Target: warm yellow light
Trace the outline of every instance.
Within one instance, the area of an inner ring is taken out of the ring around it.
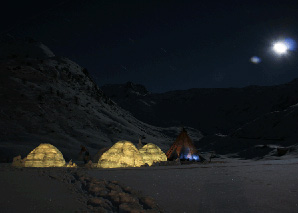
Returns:
[[[146,163],[150,166],[154,163],[156,162],[167,161],[167,157],[163,151],[156,145],[151,143],[144,145],[139,151],[143,157],[144,163]]]
[[[40,144],[39,146],[29,153],[29,154],[24,161],[24,166],[27,167],[62,167],[66,164],[62,154],[56,147],[50,144]]]
[[[73,163],[71,159],[69,162],[70,163],[68,163],[64,166],[71,168],[77,168],[77,166],[74,162]]]
[[[103,153],[98,162],[98,167],[105,168],[110,168],[129,167],[139,167],[144,164],[143,158],[137,148],[131,142],[127,141],[120,141],[115,144],[107,151]]]

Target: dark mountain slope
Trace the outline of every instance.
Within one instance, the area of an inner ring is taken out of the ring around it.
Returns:
[[[129,86],[131,84],[121,85],[107,85],[100,88],[114,101],[122,107],[130,112],[137,118],[152,125],[163,126],[170,126],[183,124],[200,130],[206,135],[211,135],[217,133],[229,134],[243,125],[263,115],[273,111],[282,110],[294,104],[298,103],[298,80],[297,79],[286,84],[273,86],[252,86],[241,88],[224,88],[206,89],[202,88],[179,91],[172,91],[160,94],[142,93],[136,89],[132,90]]]
[[[87,147],[91,154],[95,154],[102,147],[110,146],[119,140],[129,140],[137,144],[140,134],[146,137],[145,142],[153,142],[166,151],[180,131],[180,127],[161,128],[148,125],[136,119],[129,113],[121,108],[102,92],[90,77],[87,70],[68,59],[54,56],[48,48],[38,42],[25,40],[18,40],[14,43],[11,39],[9,44],[6,40],[0,46],[4,45],[8,54],[2,52],[0,60],[0,155],[1,161],[6,161],[19,154],[23,157],[41,143],[50,143],[57,147],[64,155],[66,159],[77,159],[81,144]],[[199,131],[193,129],[189,129],[196,141],[200,139],[201,135]],[[10,43],[12,50],[8,50]]]

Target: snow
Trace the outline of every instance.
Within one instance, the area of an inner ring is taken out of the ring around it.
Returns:
[[[215,135],[221,137],[226,137],[228,136],[220,133],[216,133]]]
[[[45,54],[43,60],[35,58],[33,53],[32,57],[2,59],[0,66],[0,84],[2,97],[0,101],[0,133],[1,139],[0,148],[0,161],[4,161],[20,154],[24,157],[41,143],[49,143],[57,147],[63,154],[66,160],[76,159],[81,145],[87,147],[91,155],[96,154],[102,147],[109,147],[120,140],[127,140],[136,144],[141,134],[147,138],[142,142],[157,144],[164,152],[168,149],[180,131],[180,127],[171,127],[163,128],[149,125],[136,119],[132,114],[117,105],[101,91],[91,78],[86,74],[81,66],[66,58]],[[36,46],[38,55],[46,49],[43,44],[36,42],[17,41],[10,44],[19,46],[20,53],[28,47],[32,51]],[[137,90],[145,94],[146,90],[141,86],[130,83],[126,85],[128,89],[133,91]],[[202,137],[200,130],[190,129],[197,141]]]
[[[139,101],[148,106],[152,106],[150,104],[145,101],[141,99]]]
[[[298,208],[298,183],[297,179],[298,171],[298,158],[292,158],[288,160],[246,161],[225,159],[218,163],[176,166],[121,169],[95,170],[89,171],[89,174],[97,178],[109,180],[116,180],[123,184],[131,187],[155,198],[161,207],[167,212],[262,212],[295,212]]]
[[[252,86],[241,88],[195,88],[187,90],[170,91],[163,93],[149,93],[145,96],[130,95],[129,91],[124,92],[125,85],[106,85],[101,87],[106,94],[121,107],[131,112],[136,118],[152,125],[165,127],[170,126],[175,126],[178,124],[187,125],[202,131],[206,135],[215,134],[219,132],[225,135],[234,131],[243,125],[254,120],[263,115],[268,113],[281,111],[294,104],[298,103],[298,84],[296,79],[291,82],[286,84],[270,86]],[[150,104],[153,100],[154,105]]]
[[[269,212],[275,213],[284,212],[296,212],[298,208],[298,160],[297,156],[288,156],[276,160],[264,160],[258,161],[231,159],[224,157],[215,160],[210,163],[173,166],[165,166],[115,169],[88,169],[80,168],[74,171],[86,172],[91,176],[101,180],[112,181],[118,181],[121,186],[128,186],[143,195],[153,197],[165,213],[180,212],[190,213],[195,212],[254,212],[258,213]],[[66,168],[14,168],[7,164],[0,164],[0,189],[0,204],[2,212],[20,212],[25,210],[29,212],[59,212],[92,211],[87,205],[87,201],[90,197],[80,187],[77,183],[71,183],[68,174],[70,170]]]
[[[293,108],[298,107],[298,103],[293,105],[290,107],[295,107]]]
[[[41,175],[41,169],[19,169],[11,168],[10,165],[0,164],[0,188],[1,186],[0,195],[0,200],[1,212],[66,212],[74,212],[78,210],[83,211],[88,209],[85,203],[81,202],[82,196],[70,190],[67,184],[49,178]]]
[[[281,145],[288,145],[295,144],[298,136],[296,129],[298,124],[295,118],[298,114],[298,108],[291,106],[282,111],[277,111],[271,112],[259,117],[251,122],[249,122],[233,133],[233,136],[239,137],[254,138],[267,139],[276,140],[280,140]]]

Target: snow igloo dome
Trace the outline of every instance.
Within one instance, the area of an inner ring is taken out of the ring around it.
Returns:
[[[50,144],[40,144],[39,146],[29,153],[25,160],[24,165],[26,167],[61,167],[65,166],[66,163],[61,152],[54,146]]]
[[[105,168],[110,168],[129,167],[139,167],[144,164],[143,158],[142,157],[138,149],[134,146],[132,142],[126,141],[120,141],[115,144],[107,151],[103,153],[98,162],[98,167]]]
[[[156,145],[151,143],[149,143],[145,145],[139,150],[143,158],[145,164],[146,163],[150,166],[154,163],[156,162],[167,161],[167,157],[163,151]]]

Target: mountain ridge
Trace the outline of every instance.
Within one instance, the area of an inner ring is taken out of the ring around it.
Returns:
[[[0,60],[0,162],[12,161],[12,157],[21,154],[23,158],[33,149],[41,143],[50,143],[58,148],[63,154],[66,160],[76,159],[80,150],[80,145],[86,146],[92,156],[101,148],[110,146],[120,140],[129,140],[136,144],[140,136],[146,136],[145,142],[157,144],[164,152],[168,149],[180,131],[180,127],[174,127],[162,128],[146,124],[134,118],[128,111],[124,110],[104,94],[89,75],[87,70],[69,59],[46,53],[38,58],[33,54],[28,56],[22,54],[10,55],[11,52],[16,53],[14,47],[23,43],[18,40],[16,44],[11,42],[13,51],[8,51]],[[36,42],[31,42],[24,41],[26,45],[25,51],[32,45],[33,52],[39,54],[44,50],[44,45],[36,45]],[[202,137],[200,132],[192,128],[187,128],[196,142]],[[23,52],[23,45],[18,49]],[[39,48],[43,50],[34,51]]]
[[[295,79],[285,84],[270,86],[251,86],[240,88],[194,88],[186,90],[179,90],[162,93],[150,93],[145,96],[135,96],[128,91],[124,91],[118,92],[119,84],[117,88],[112,85],[107,85],[100,87],[109,97],[125,109],[132,113],[135,117],[149,124],[160,126],[168,126],[180,124],[184,124],[200,130],[206,135],[210,135],[218,133],[227,134],[234,131],[244,124],[253,120],[262,115],[273,111],[282,110],[294,104],[298,103],[298,79]]]

